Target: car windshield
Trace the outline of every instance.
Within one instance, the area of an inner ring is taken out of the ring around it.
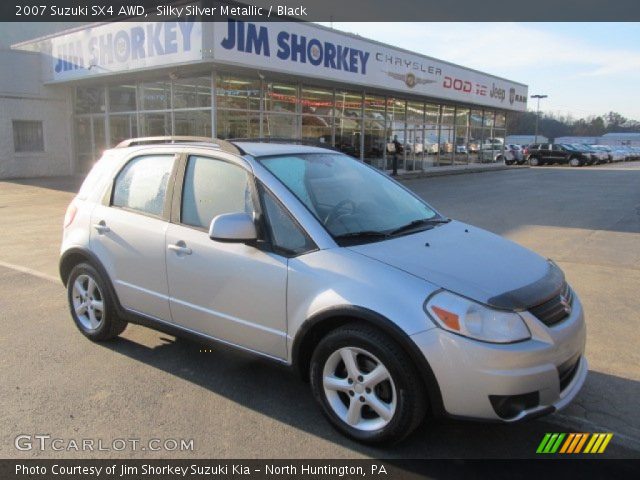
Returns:
[[[568,150],[572,151],[576,151],[576,148],[573,146],[568,144],[564,144],[561,146]]]
[[[310,153],[259,158],[260,162],[293,193],[323,225],[336,240],[357,243],[380,240],[396,235],[411,233],[446,221],[424,202],[379,172],[347,156],[336,153]]]

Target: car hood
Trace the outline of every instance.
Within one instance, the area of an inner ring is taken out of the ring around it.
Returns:
[[[559,293],[564,283],[564,274],[556,265],[533,252],[492,233],[460,222],[453,221],[424,231],[379,242],[347,247],[352,251],[397,268],[447,290],[496,308],[514,310],[523,310],[546,301]]]

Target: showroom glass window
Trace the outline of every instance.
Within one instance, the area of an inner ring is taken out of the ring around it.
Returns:
[[[424,152],[423,163],[424,167],[436,165],[439,153],[439,133],[440,111],[440,106],[433,104],[425,104],[425,118],[424,141]]]
[[[455,135],[454,158],[456,164],[468,164],[468,146],[469,142],[468,138],[469,120],[469,110],[470,109],[458,106],[456,109],[455,122]]]
[[[180,135],[213,137],[211,109],[212,105],[211,76],[202,76],[200,77],[186,78],[181,78],[174,81],[172,85],[173,95],[173,119],[174,135]]]
[[[386,145],[386,136],[385,132],[386,116],[386,99],[382,96],[366,95],[364,102],[364,162],[378,168],[383,168],[384,164]]]
[[[451,106],[443,106],[442,111],[440,142],[440,165],[449,165],[453,164],[455,135],[454,127],[455,121],[455,107]]]
[[[341,151],[356,158],[360,158],[361,148],[360,149],[362,118],[362,108],[363,104],[362,93],[345,91],[336,91],[336,105],[334,110],[335,134],[335,147]]]
[[[265,84],[264,116],[263,117],[263,136],[268,137],[291,138],[298,138],[297,129],[297,119],[298,89],[296,84],[292,83],[276,82],[270,81]]]
[[[334,94],[333,90],[310,86],[301,86],[301,97],[300,102],[301,114],[301,139],[308,140],[329,145],[333,145],[333,128]]]
[[[261,82],[259,78],[243,77],[220,73],[216,77],[216,138],[256,138],[261,136],[260,116],[261,100]]]
[[[480,160],[478,154],[483,142],[483,111],[474,109],[470,111],[469,122],[469,141],[468,145],[469,163],[476,163]]]
[[[406,168],[410,170],[421,170],[423,167],[422,163],[424,156],[424,113],[424,104],[420,102],[407,101],[406,126],[406,145],[407,143],[406,153],[407,159],[406,164]]]
[[[387,103],[387,132],[389,133],[388,142],[389,148],[392,148],[391,144],[396,136],[403,148],[403,152],[398,155],[398,168],[405,168],[405,160],[407,152],[407,140],[405,135],[406,121],[406,101],[402,99],[396,99],[390,98]],[[387,168],[391,168],[392,154],[390,154]]]

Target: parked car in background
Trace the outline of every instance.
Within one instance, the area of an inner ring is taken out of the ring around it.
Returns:
[[[573,167],[577,167],[590,164],[592,160],[591,155],[578,149],[571,145],[563,144],[532,144],[527,149],[526,161],[532,166],[537,166],[551,164],[568,164]]]
[[[594,165],[600,163],[600,158],[596,152],[585,144],[573,143],[575,144],[569,144],[566,146],[570,146],[579,151],[585,154],[589,159],[588,165]]]
[[[603,159],[606,163],[612,163],[614,160],[614,158],[612,150],[610,147],[603,145],[588,145],[597,152],[601,152]]]
[[[513,164],[514,162],[514,157],[511,151],[503,148],[502,144],[486,144],[481,146],[480,150],[478,152],[478,161],[481,163],[492,163],[503,162],[508,165]]]
[[[616,147],[609,147],[611,150],[612,155],[614,163],[615,162],[622,162],[626,160],[626,155],[624,150],[620,148]]]
[[[509,144],[505,145],[505,150],[507,150],[508,149],[511,153],[513,157],[513,163],[521,164],[525,163],[524,160],[524,155],[523,150],[521,146],[516,144]]]
[[[606,149],[600,148],[603,146],[595,145],[583,144],[585,148],[590,150],[595,155],[597,159],[596,164],[609,163],[609,155]]]

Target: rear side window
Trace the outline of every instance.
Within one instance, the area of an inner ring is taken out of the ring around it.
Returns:
[[[221,160],[205,157],[191,156],[188,161],[184,182],[182,197],[181,218],[181,223],[192,226],[208,229],[213,218],[221,214],[246,212],[252,214],[254,210],[248,173],[241,167]]]
[[[117,176],[114,188],[112,205],[125,208],[142,213],[157,216],[162,216],[168,183],[175,159],[174,155],[150,155],[135,158],[127,163]]]

